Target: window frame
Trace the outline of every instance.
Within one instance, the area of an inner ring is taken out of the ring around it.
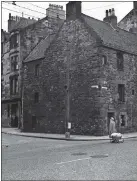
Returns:
[[[124,54],[121,52],[117,52],[116,57],[117,55],[117,70],[120,71],[124,71]]]
[[[18,65],[18,55],[14,55],[16,56],[12,56],[11,59],[11,71],[13,72],[19,70]]]
[[[107,64],[107,60],[108,60],[106,55],[102,55],[102,65],[106,65]]]
[[[34,104],[39,103],[39,92],[35,92],[34,95],[34,103],[36,103]]]
[[[121,102],[125,102],[125,84],[118,84],[118,96],[119,94],[118,101]]]
[[[17,95],[19,92],[19,88],[18,83],[19,85],[18,78],[16,75],[15,77],[11,77],[10,80],[10,95],[12,96],[13,95]]]
[[[18,46],[18,34],[17,33],[13,34],[10,38],[10,49],[17,48]]]
[[[35,67],[35,76],[37,76],[38,77],[40,73],[40,64],[36,64]]]

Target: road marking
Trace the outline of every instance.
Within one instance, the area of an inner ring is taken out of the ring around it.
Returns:
[[[89,158],[85,158],[74,160],[69,161],[65,162],[56,163],[54,164],[59,164],[57,165],[61,164],[74,162],[78,161],[92,159],[88,157]]]

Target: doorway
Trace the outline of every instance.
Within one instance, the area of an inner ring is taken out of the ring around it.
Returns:
[[[11,107],[11,127],[18,127],[18,104],[12,104]]]

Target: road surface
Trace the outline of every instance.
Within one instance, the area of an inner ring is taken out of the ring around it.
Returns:
[[[137,139],[133,139],[127,140],[123,143],[115,144],[108,141],[75,141],[55,140],[25,137],[2,134],[2,180],[104,180],[137,180]]]

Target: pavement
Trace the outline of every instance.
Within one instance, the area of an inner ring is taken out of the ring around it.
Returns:
[[[19,136],[32,137],[36,138],[51,139],[61,140],[76,141],[90,141],[105,140],[109,140],[109,136],[108,135],[106,136],[93,136],[77,135],[70,135],[70,138],[66,138],[64,134],[55,134],[39,133],[34,133],[26,132],[22,132],[17,128],[2,128],[1,131],[2,133],[7,134]],[[124,136],[122,136],[124,139],[137,138],[137,132],[132,132],[134,133],[128,133],[122,135]]]

